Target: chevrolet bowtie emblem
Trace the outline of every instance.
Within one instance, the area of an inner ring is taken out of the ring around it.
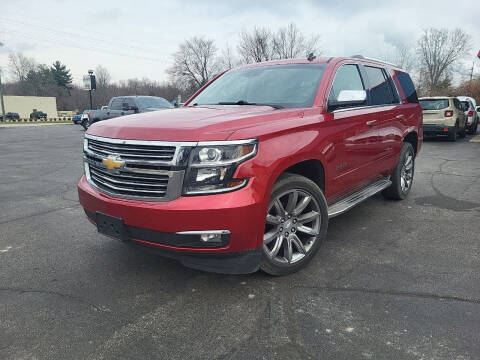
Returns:
[[[115,156],[108,156],[108,157],[102,160],[102,163],[108,170],[119,169],[123,167],[125,163],[125,161],[119,159]]]

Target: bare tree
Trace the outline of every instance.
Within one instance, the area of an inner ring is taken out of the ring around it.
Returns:
[[[223,50],[222,48],[221,54],[218,61],[220,66],[222,70],[228,70],[240,64],[239,63],[239,62],[235,55],[233,50],[228,43],[227,44]]]
[[[471,37],[459,28],[452,30],[431,28],[424,31],[422,37],[418,40],[417,49],[421,64],[421,80],[425,83],[425,87],[429,89],[430,93],[435,92],[443,83],[448,77],[451,66],[461,59],[467,54],[471,47]]]
[[[105,88],[106,87],[110,84],[111,80],[111,76],[109,72],[106,68],[101,65],[98,65],[95,69],[95,74],[97,87],[101,88]]]
[[[256,27],[250,32],[242,31],[240,35],[240,40],[237,46],[238,52],[242,59],[246,63],[267,61],[274,59],[274,49],[273,34],[268,29],[260,27]]]
[[[320,35],[313,35],[308,39],[302,33],[294,23],[290,23],[287,27],[280,28],[273,37],[273,51],[276,58],[284,59],[309,56],[307,54],[313,53],[318,56],[322,54],[322,51],[319,45],[320,41]]]
[[[174,63],[167,71],[173,81],[180,84],[186,88],[199,88],[209,81],[218,72],[219,68],[216,56],[217,49],[213,40],[198,37],[194,37],[181,43],[179,50],[174,55]]]
[[[25,56],[22,53],[19,52],[15,53],[9,53],[9,62],[8,67],[10,72],[13,74],[16,81],[23,82],[26,78],[28,73],[36,69],[36,64],[33,58],[29,58]]]

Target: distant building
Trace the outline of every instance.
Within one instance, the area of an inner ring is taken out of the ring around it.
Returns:
[[[29,118],[30,114],[35,109],[42,112],[46,113],[48,118],[54,118],[58,117],[57,112],[57,106],[55,97],[48,97],[26,96],[4,96],[5,112],[15,112],[19,114],[20,118]]]

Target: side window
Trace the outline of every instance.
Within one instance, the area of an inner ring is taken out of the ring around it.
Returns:
[[[461,110],[460,101],[456,98],[454,98],[453,101],[455,108],[456,108],[460,110]]]
[[[136,104],[134,98],[128,97],[123,99],[123,105],[124,103],[126,107],[127,105],[131,110],[131,108],[136,106]]]
[[[369,66],[364,66],[365,70],[370,86],[370,105],[376,105],[391,104],[396,102],[395,98],[387,77],[383,69]]]
[[[349,65],[342,65],[337,71],[335,76],[334,81],[331,87],[328,99],[331,100],[339,100],[339,95],[342,90],[346,90],[363,91],[365,90],[357,65],[347,64]]]
[[[113,110],[122,110],[122,104],[123,98],[113,98],[112,101],[110,109]]]
[[[397,77],[400,84],[402,88],[408,103],[419,103],[418,98],[416,90],[412,81],[410,77],[407,73],[401,72],[396,72]]]

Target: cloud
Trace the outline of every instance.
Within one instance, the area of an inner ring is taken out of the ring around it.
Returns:
[[[452,16],[450,0],[437,0],[392,2],[376,0],[360,2],[355,0],[335,1],[304,0],[288,1],[239,0],[233,1],[202,0],[140,1],[132,0],[74,1],[44,0],[40,2],[17,0],[17,2],[7,2],[0,15],[0,41],[5,41],[5,46],[0,48],[0,66],[6,65],[8,49],[20,51],[42,63],[51,63],[58,59],[70,67],[76,81],[80,81],[86,70],[100,64],[108,68],[115,80],[146,77],[161,81],[166,79],[165,70],[172,61],[171,55],[182,41],[193,36],[202,35],[214,39],[219,50],[228,43],[234,51],[241,31],[256,26],[264,26],[274,30],[293,21],[306,34],[316,33],[321,35],[321,41],[327,55],[349,55],[361,53],[366,56],[377,57],[394,51],[396,47],[414,46],[424,27],[461,27],[472,35],[472,43],[480,44],[480,26],[478,20],[480,5],[479,1],[456,0],[455,5],[456,16]],[[19,26],[5,20],[6,18],[33,24]],[[54,28],[56,32],[45,31],[41,26]],[[41,24],[34,21],[42,18]]]

